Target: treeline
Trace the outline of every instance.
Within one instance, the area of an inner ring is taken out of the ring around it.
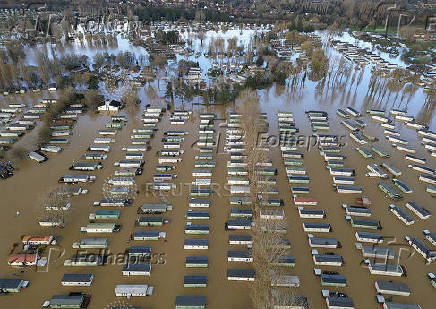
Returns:
[[[163,19],[170,21],[177,21],[182,19],[189,20],[194,20],[196,16],[196,10],[192,9],[172,8],[158,7],[136,7],[134,10],[134,15],[138,16],[139,20],[147,22],[152,21],[157,21]],[[216,22],[221,21],[230,21],[231,19],[229,13],[224,13],[214,10],[203,10],[204,17],[206,21]]]

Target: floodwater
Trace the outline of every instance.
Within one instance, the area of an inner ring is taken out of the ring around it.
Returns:
[[[203,295],[207,297],[208,308],[244,309],[250,307],[250,283],[227,281],[226,268],[250,268],[246,263],[227,263],[227,250],[235,249],[228,244],[229,232],[224,230],[225,221],[229,218],[230,208],[228,196],[224,190],[220,190],[212,197],[210,221],[209,251],[189,252],[183,249],[185,219],[183,214],[188,210],[189,186],[167,197],[174,209],[164,215],[171,222],[158,230],[167,232],[167,241],[145,242],[129,241],[130,234],[135,230],[134,222],[137,217],[137,208],[144,203],[160,202],[160,198],[145,192],[144,185],[151,180],[157,162],[156,151],[161,150],[163,133],[169,129],[182,129],[190,132],[183,143],[184,150],[183,161],[177,164],[175,184],[186,184],[192,181],[191,171],[194,166],[194,157],[198,152],[192,145],[198,137],[199,112],[214,112],[220,117],[226,117],[226,112],[233,106],[194,106],[192,118],[183,126],[169,125],[169,113],[165,114],[158,126],[159,130],[151,142],[152,150],[146,153],[144,174],[135,178],[139,192],[133,205],[122,209],[119,222],[123,226],[119,233],[100,235],[108,238],[110,251],[116,255],[132,245],[150,245],[154,253],[165,253],[166,264],[153,266],[151,277],[134,276],[126,277],[121,274],[122,265],[109,265],[98,267],[65,267],[62,263],[76,252],[71,245],[87,235],[80,233],[80,227],[88,224],[88,215],[96,210],[92,203],[102,198],[106,180],[116,171],[113,163],[123,158],[122,147],[128,145],[132,129],[140,127],[140,110],[134,115],[128,115],[129,122],[116,136],[102,170],[89,173],[97,176],[97,182],[83,186],[90,189],[89,194],[73,198],[65,229],[40,228],[36,220],[41,214],[41,199],[48,190],[57,187],[58,177],[69,173],[68,167],[81,157],[108,120],[109,116],[89,114],[80,117],[75,127],[71,142],[61,154],[50,154],[47,163],[38,164],[25,159],[18,164],[19,169],[14,176],[0,183],[0,190],[2,215],[0,219],[0,277],[21,278],[30,280],[31,286],[18,294],[0,298],[0,308],[37,308],[54,295],[67,294],[73,290],[91,294],[90,309],[107,308],[111,305],[137,305],[146,308],[174,308],[175,297],[179,295]],[[407,168],[408,162],[384,139],[382,127],[371,121],[364,111],[369,108],[391,108],[394,102],[377,102],[365,96],[368,86],[369,72],[365,72],[363,82],[356,87],[330,88],[322,92],[316,91],[314,83],[307,81],[305,87],[292,92],[289,88],[274,87],[259,92],[261,110],[267,113],[271,135],[277,134],[277,111],[293,111],[302,135],[308,136],[312,134],[309,121],[303,111],[310,109],[329,111],[330,133],[340,135],[347,134],[335,112],[338,107],[352,106],[364,113],[361,119],[367,123],[367,128],[380,139],[376,144],[391,152],[390,161],[404,173],[399,178],[415,190],[395,205],[403,207],[407,201],[414,201],[432,212],[434,216],[427,220],[418,219],[413,213],[415,224],[407,227],[387,209],[392,201],[384,197],[377,187],[378,179],[365,177],[367,164],[385,162],[379,158],[365,160],[353,149],[358,146],[348,137],[342,153],[347,156],[346,167],[356,168],[356,184],[364,186],[364,192],[372,201],[372,219],[380,219],[383,229],[379,232],[387,238],[394,237],[397,243],[404,244],[404,235],[423,239],[422,229],[436,229],[435,199],[425,192],[425,184],[418,182],[418,174]],[[395,302],[418,303],[424,309],[430,309],[435,292],[425,275],[436,270],[434,264],[426,265],[423,258],[417,254],[408,258],[402,256],[400,262],[407,270],[407,278],[394,278],[370,275],[368,270],[359,265],[363,256],[355,247],[354,229],[345,219],[345,212],[340,205],[344,203],[353,204],[357,195],[336,194],[332,186],[332,180],[318,151],[314,148],[305,149],[305,166],[310,177],[310,196],[320,199],[318,208],[326,210],[328,216],[323,221],[331,224],[333,230],[327,237],[337,237],[343,248],[318,251],[332,251],[343,256],[346,265],[342,267],[320,267],[324,270],[337,271],[347,278],[348,288],[337,288],[353,298],[356,308],[376,308],[374,282],[379,279],[406,282],[412,291],[411,297],[393,296]],[[285,202],[284,208],[288,227],[287,237],[292,245],[289,254],[295,256],[296,266],[287,272],[300,276],[300,288],[290,289],[291,294],[308,296],[312,308],[324,308],[319,279],[314,276],[310,249],[302,222],[321,220],[301,219],[294,205],[279,148],[272,147],[270,157],[279,171],[277,188]],[[47,272],[36,272],[34,268],[17,269],[9,267],[6,261],[13,244],[24,234],[57,234],[63,238],[57,247],[64,255],[58,258],[53,254]],[[424,109],[425,94],[420,90],[408,100],[403,100],[400,107],[407,105],[409,113],[426,121],[434,131],[436,125],[435,116],[431,113],[435,108]],[[115,284],[146,283],[155,287],[152,297],[116,298],[114,292]],[[77,288],[62,287],[60,281],[64,273],[95,273],[95,279],[91,287]],[[417,152],[417,156],[427,158],[429,167],[435,167],[434,160],[419,142],[415,130],[396,122],[397,129]],[[226,162],[229,157],[222,153],[223,142],[214,156],[217,163],[212,180],[223,188],[226,181]],[[186,269],[184,262],[187,255],[208,255],[209,269]],[[183,275],[208,275],[208,288],[183,288]],[[31,147],[37,137],[37,128],[20,140],[19,145]],[[215,129],[225,132],[216,122]],[[191,109],[191,105],[184,103],[184,109]],[[143,104],[149,102],[143,97]]]

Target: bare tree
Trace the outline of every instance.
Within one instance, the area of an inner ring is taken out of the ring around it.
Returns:
[[[71,194],[71,190],[68,190],[65,186],[61,186],[47,192],[43,199],[42,204],[42,209],[43,217],[57,223],[64,225],[67,223],[68,211],[70,211],[71,205],[70,200]]]

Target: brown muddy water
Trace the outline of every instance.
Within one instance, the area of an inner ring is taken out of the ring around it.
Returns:
[[[132,245],[150,245],[154,253],[165,253],[166,261],[165,265],[153,265],[151,277],[136,276],[126,277],[121,274],[122,265],[109,265],[98,267],[65,267],[62,263],[76,252],[71,245],[87,235],[80,233],[80,227],[88,224],[88,215],[96,210],[92,203],[102,198],[105,180],[115,172],[113,164],[125,156],[121,148],[129,144],[132,129],[141,126],[138,115],[129,117],[129,122],[116,136],[102,170],[89,173],[97,175],[97,182],[83,186],[90,189],[90,194],[73,198],[66,229],[49,229],[40,227],[36,220],[41,214],[41,200],[45,192],[55,187],[60,176],[69,173],[68,168],[74,160],[78,161],[110,117],[101,115],[82,115],[75,127],[71,142],[61,154],[50,154],[47,163],[39,164],[26,160],[19,163],[19,171],[12,177],[0,183],[0,201],[2,212],[0,219],[0,277],[30,279],[30,287],[18,294],[0,297],[0,308],[38,308],[53,295],[65,295],[74,290],[91,294],[90,309],[107,308],[111,305],[130,304],[150,308],[174,308],[175,297],[179,295],[206,295],[208,308],[246,309],[250,307],[250,283],[227,281],[226,274],[227,268],[250,268],[246,263],[227,263],[227,250],[234,249],[228,243],[229,232],[224,229],[225,221],[229,219],[230,207],[227,191],[220,190],[212,197],[210,221],[209,250],[192,252],[183,249],[185,219],[184,215],[188,208],[189,189],[187,185],[167,197],[174,208],[164,215],[171,222],[158,230],[167,232],[167,241],[145,242],[129,241],[130,234],[135,230],[134,222],[137,217],[137,208],[144,203],[160,202],[160,197],[145,193],[144,184],[151,181],[157,162],[156,151],[161,150],[163,133],[169,129],[182,129],[190,132],[183,143],[185,153],[175,172],[178,176],[174,183],[192,183],[191,171],[194,166],[194,156],[199,153],[192,145],[198,136],[199,112],[213,112],[224,118],[227,110],[223,106],[203,108],[195,106],[193,116],[182,126],[171,126],[168,111],[158,125],[159,130],[151,142],[152,150],[146,153],[144,174],[135,178],[140,191],[133,205],[122,209],[119,222],[123,228],[117,233],[96,236],[109,238],[109,250],[117,255]],[[356,308],[376,308],[374,281],[379,280],[405,281],[413,292],[409,297],[394,296],[393,301],[420,304],[423,309],[434,308],[431,304],[436,294],[426,277],[427,272],[436,271],[434,264],[427,265],[419,254],[401,260],[407,271],[407,278],[398,278],[370,275],[368,270],[359,265],[363,256],[355,247],[354,229],[345,219],[345,212],[340,205],[344,203],[353,204],[357,195],[338,194],[333,190],[331,178],[317,149],[305,150],[304,163],[310,177],[310,196],[320,199],[318,208],[326,210],[328,217],[322,221],[331,223],[333,232],[319,236],[337,237],[342,244],[340,249],[318,250],[322,252],[332,251],[343,256],[346,265],[342,267],[319,267],[324,270],[337,271],[347,278],[348,288],[337,288],[353,298]],[[372,201],[372,219],[380,220],[383,228],[380,232],[386,237],[393,236],[402,244],[405,235],[422,238],[422,229],[436,230],[435,199],[425,192],[425,184],[418,182],[418,174],[407,168],[408,162],[386,142],[381,127],[364,114],[361,118],[380,139],[376,144],[391,152],[391,162],[403,172],[401,177],[414,191],[396,204],[402,208],[407,201],[414,201],[431,211],[434,215],[428,220],[420,220],[412,213],[416,223],[407,227],[388,210],[389,200],[377,188],[378,179],[364,177],[368,163],[383,163],[383,158],[364,159],[353,149],[358,146],[347,137],[343,152],[347,157],[345,166],[357,169],[356,184],[364,186],[364,192]],[[299,276],[301,285],[289,293],[308,296],[311,308],[325,308],[319,279],[314,276],[310,248],[301,223],[309,221],[317,222],[322,219],[300,219],[294,206],[279,147],[271,148],[271,158],[279,171],[277,186],[283,199],[288,228],[287,237],[293,246],[288,252],[296,258],[296,266],[288,272]],[[58,247],[65,255],[49,262],[48,272],[40,272],[32,268],[18,269],[7,266],[7,258],[13,245],[24,234],[49,234],[62,236]],[[329,111],[330,134],[347,134],[336,114],[336,106],[294,99],[268,91],[261,95],[261,107],[268,115],[270,134],[277,134],[277,111],[293,111],[301,134],[308,136],[312,134],[308,118],[304,114],[304,109],[315,108]],[[114,292],[115,284],[149,284],[155,287],[152,297],[116,298]],[[95,278],[91,287],[76,288],[62,287],[60,283],[63,273],[95,273]],[[230,158],[222,152],[223,140],[213,158],[218,162],[211,180],[223,188],[226,181],[226,161]],[[402,137],[407,139],[417,151],[416,155],[426,157],[430,166],[435,167],[434,161],[419,143],[415,131],[397,122]],[[185,269],[185,257],[189,255],[208,255],[209,269]],[[208,275],[208,288],[183,288],[183,275]],[[37,136],[37,129],[20,140],[23,145],[30,144]],[[225,128],[219,128],[216,121],[215,128],[224,133]]]

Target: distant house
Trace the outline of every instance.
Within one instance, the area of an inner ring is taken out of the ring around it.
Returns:
[[[57,86],[56,83],[50,83],[48,86],[48,91],[55,91],[57,90]]]
[[[103,105],[98,106],[98,111],[115,112],[119,111],[122,107],[122,103],[118,101],[114,100],[106,100]]]
[[[13,254],[9,256],[8,261],[8,265],[13,266],[31,266],[36,265],[39,257],[38,254],[28,254],[22,253],[24,254]]]

